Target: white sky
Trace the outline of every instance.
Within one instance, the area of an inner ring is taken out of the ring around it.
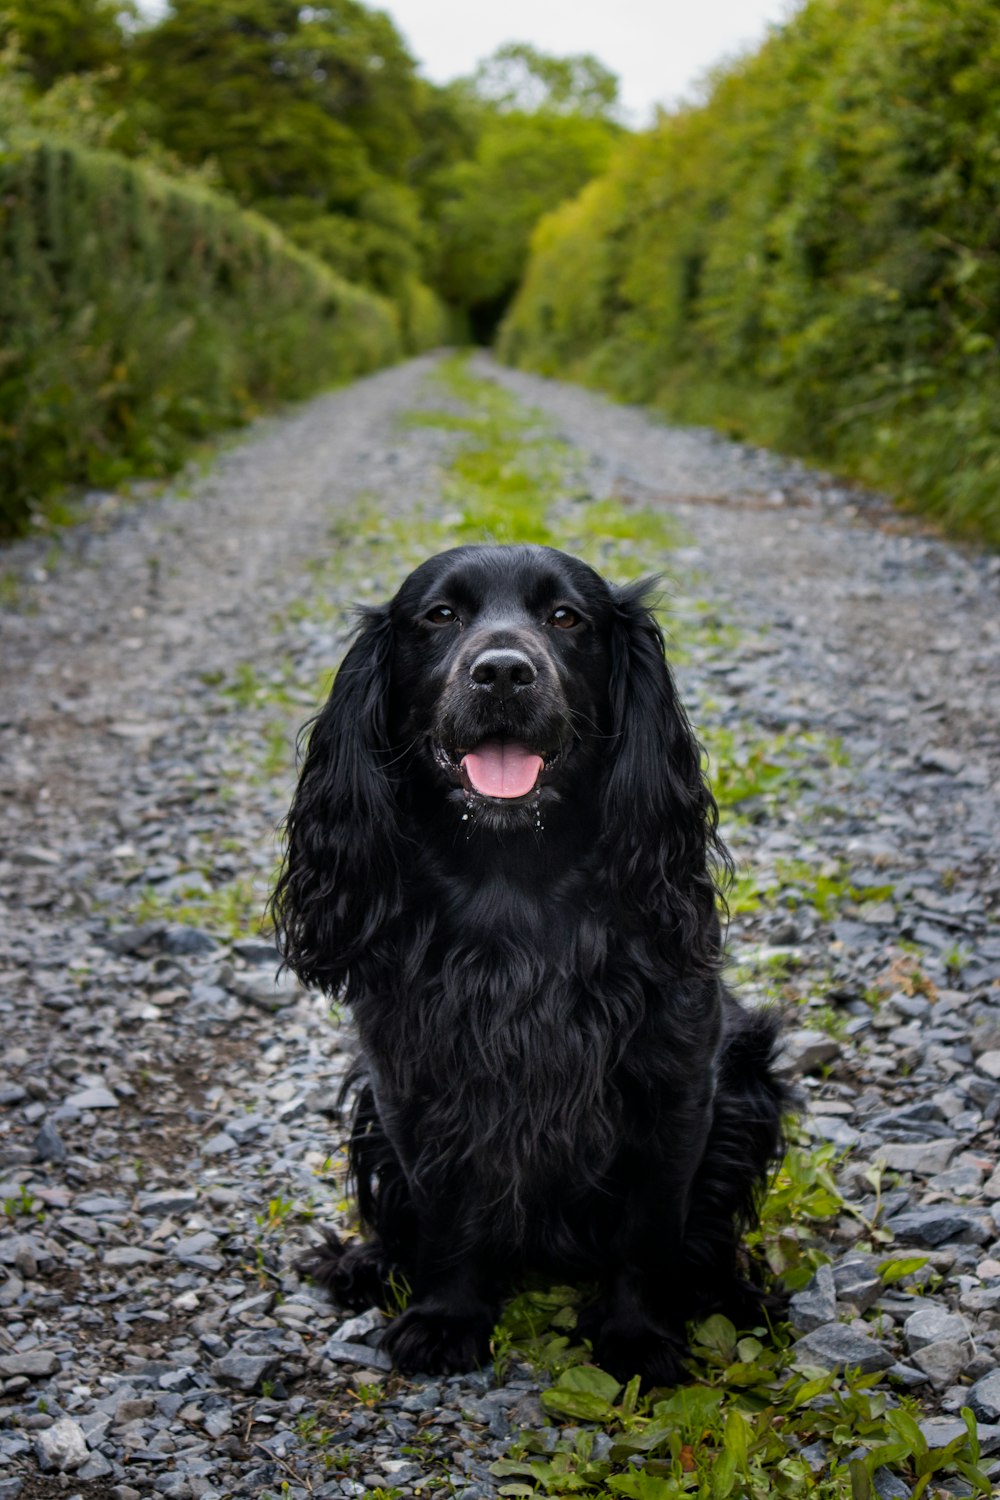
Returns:
[[[690,95],[708,67],[764,39],[768,23],[781,22],[797,7],[793,0],[375,0],[375,5],[392,17],[427,76],[439,84],[472,72],[478,62],[506,41],[529,42],[545,52],[560,54],[592,52],[618,75],[629,124],[639,126],[649,123],[655,103],[673,104]]]

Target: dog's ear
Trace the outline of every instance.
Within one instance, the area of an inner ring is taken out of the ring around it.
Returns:
[[[306,756],[286,825],[287,853],[270,905],[285,962],[305,982],[331,992],[337,989],[358,957],[400,907],[399,832],[395,795],[387,764],[393,758],[388,741],[388,703],[393,635],[388,608],[367,611],[358,635],[337,672],[328,701],[311,725]]]
[[[718,966],[719,950],[715,864],[726,866],[729,859],[717,835],[718,811],[702,771],[700,749],[679,699],[665,655],[663,635],[646,600],[653,581],[645,580],[614,591],[615,616],[612,628],[610,684],[612,731],[610,760],[603,788],[602,839],[609,896],[624,914],[641,912],[647,931],[656,933],[679,967],[706,972]]]

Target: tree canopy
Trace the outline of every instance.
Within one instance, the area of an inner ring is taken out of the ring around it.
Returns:
[[[173,0],[152,19],[125,0],[0,0],[1,34],[17,38],[20,58],[39,95],[32,108],[37,123],[76,135],[72,117],[75,106],[89,140],[185,174],[193,171],[280,224],[287,235],[347,277],[394,299],[406,322],[427,286],[488,335],[517,287],[534,221],[602,169],[621,129],[613,123],[618,81],[590,56],[550,57],[525,44],[504,45],[469,78],[443,89],[423,79],[390,17],[355,0],[303,5],[297,0]]]

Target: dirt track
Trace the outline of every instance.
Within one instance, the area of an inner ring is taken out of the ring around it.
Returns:
[[[378,517],[410,517],[419,501],[442,519],[441,470],[455,436],[398,422],[408,409],[434,404],[424,358],[319,399],[247,433],[203,474],[142,503],[95,502],[93,519],[56,540],[19,543],[0,559],[8,605],[0,612],[1,910],[0,1200],[11,1204],[7,1231],[0,1227],[0,1470],[24,1482],[0,1497],[67,1494],[66,1481],[41,1474],[35,1444],[62,1413],[90,1445],[72,1483],[82,1495],[245,1496],[290,1482],[294,1494],[359,1494],[382,1485],[409,1494],[437,1475],[472,1500],[497,1488],[487,1469],[511,1431],[541,1422],[532,1372],[393,1387],[386,1399],[357,1394],[385,1378],[377,1348],[366,1365],[326,1343],[344,1320],[299,1284],[291,1260],[310,1228],[300,1208],[327,1218],[338,1195],[335,1093],[343,1068],[342,1034],[325,1023],[323,1002],[270,980],[270,951],[253,926],[275,856],[273,833],[290,795],[292,737],[342,648],[350,601],[385,597],[408,565],[374,534]],[[900,1148],[894,1215],[950,1203],[979,1227],[932,1242],[942,1275],[936,1305],[966,1319],[977,1343],[948,1379],[913,1383],[928,1411],[948,1413],[1000,1360],[1000,1181],[991,1175],[999,1101],[990,1057],[1000,1058],[1000,939],[996,934],[1000,567],[795,464],[662,424],[574,388],[505,371],[481,357],[476,368],[543,412],[573,448],[591,491],[675,515],[688,539],[666,557],[641,558],[643,570],[665,572],[685,696],[743,751],[747,738],[838,742],[843,765],[811,750],[780,811],[737,827],[736,848],[762,887],[791,880],[799,899],[765,900],[736,921],[733,955],[783,953],[802,976],[803,1026],[827,1055],[791,1059],[814,1103],[813,1135],[855,1150],[841,1185],[863,1203],[865,1163]],[[685,640],[688,595],[707,601],[721,623],[719,639]],[[842,891],[821,909],[794,860],[836,872]],[[874,1011],[865,995],[896,963],[897,1003]],[[318,1414],[339,1457],[331,1469],[305,1432]],[[377,1320],[338,1337],[364,1346]],[[898,1328],[887,1344],[898,1364],[909,1354]],[[767,988],[751,964],[748,993]]]

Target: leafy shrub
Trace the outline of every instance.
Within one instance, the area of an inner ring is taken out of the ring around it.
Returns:
[[[1000,540],[1000,407],[995,398],[1000,362],[1000,137],[995,106],[1000,37],[994,0],[811,0],[756,53],[718,75],[705,104],[680,110],[622,148],[608,172],[539,225],[525,282],[502,332],[501,350],[509,360],[550,373],[571,373],[631,399],[652,401],[681,420],[708,421],[732,433],[804,453],[890,488],[950,526]]]
[[[37,500],[67,482],[111,483],[126,473],[164,473],[179,464],[191,440],[246,418],[276,399],[301,396],[384,363],[400,353],[399,317],[381,299],[348,284],[286,240],[274,226],[195,184],[180,183],[109,154],[45,140],[0,146],[0,526],[9,533],[24,527]],[[426,322],[431,314],[418,303],[413,316]]]

